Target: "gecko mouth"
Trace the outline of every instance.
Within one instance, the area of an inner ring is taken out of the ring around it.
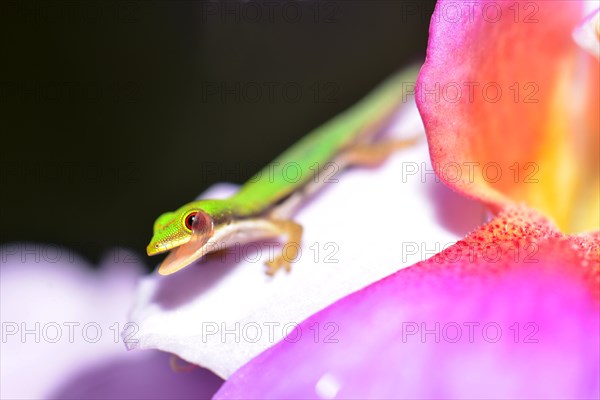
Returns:
[[[188,238],[172,241],[164,243],[151,243],[147,246],[146,250],[148,256],[151,256],[163,253],[185,244],[190,240]]]
[[[191,240],[182,245],[170,247],[173,249],[167,257],[162,263],[159,268],[159,274],[164,275],[169,275],[179,270],[192,263],[206,254],[214,250],[214,244],[212,241],[209,245],[209,237],[204,240]]]

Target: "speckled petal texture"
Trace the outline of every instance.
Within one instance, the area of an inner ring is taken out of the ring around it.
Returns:
[[[526,2],[498,1],[457,2],[450,0],[440,0],[432,19],[426,62],[422,68],[417,87],[417,103],[425,124],[433,165],[441,179],[451,187],[467,195],[484,201],[497,211],[508,204],[524,202],[547,215],[565,232],[575,233],[598,229],[600,217],[600,168],[599,164],[600,132],[600,73],[598,59],[578,46],[572,38],[573,31],[589,12],[588,2],[569,0]]]
[[[426,261],[402,270],[347,297],[307,319],[285,339],[238,370],[217,393],[216,398],[551,398],[596,398],[600,395],[598,278],[600,244],[598,235],[566,236],[560,233],[544,218],[524,209],[513,209],[500,214],[492,221],[453,246]]]

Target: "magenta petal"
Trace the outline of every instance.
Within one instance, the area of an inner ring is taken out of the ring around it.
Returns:
[[[499,215],[495,220],[437,256],[396,273],[344,298],[304,321],[287,338],[261,354],[236,372],[217,393],[216,398],[573,398],[597,398],[600,394],[600,365],[598,279],[598,236],[565,236],[557,232],[544,220],[519,212]]]
[[[188,399],[210,398],[224,381],[206,369],[199,368],[183,372],[173,371],[170,366],[170,354],[158,351],[148,351],[146,352],[130,353],[128,357],[121,357],[99,363],[76,374],[47,397],[51,399],[75,399],[79,400],[112,399],[162,399],[175,399],[179,400]]]

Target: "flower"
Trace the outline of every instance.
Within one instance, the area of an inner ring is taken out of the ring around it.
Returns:
[[[217,393],[216,398],[314,398],[597,398],[600,394],[600,331],[600,264],[598,146],[598,61],[573,43],[570,34],[585,15],[584,2],[497,3],[485,1],[469,3],[482,13],[462,13],[456,2],[438,1],[432,20],[427,58],[418,82],[417,102],[426,128],[432,162],[438,175],[448,186],[472,198],[485,202],[497,216],[451,247],[424,262],[399,271],[339,301],[308,318],[294,332],[238,370]],[[298,334],[327,326],[335,328],[335,341]],[[535,20],[520,20],[527,5],[535,10]],[[495,98],[488,92],[472,92],[476,87],[496,89]],[[491,178],[486,170],[491,164],[499,172]],[[469,90],[464,97],[459,90],[465,84]],[[493,19],[487,12],[493,8],[498,10]],[[564,234],[584,231],[588,234]]]

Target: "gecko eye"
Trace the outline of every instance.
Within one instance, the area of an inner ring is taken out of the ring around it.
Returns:
[[[188,214],[185,219],[185,227],[191,231],[196,218],[197,212],[193,212],[189,214]]]

